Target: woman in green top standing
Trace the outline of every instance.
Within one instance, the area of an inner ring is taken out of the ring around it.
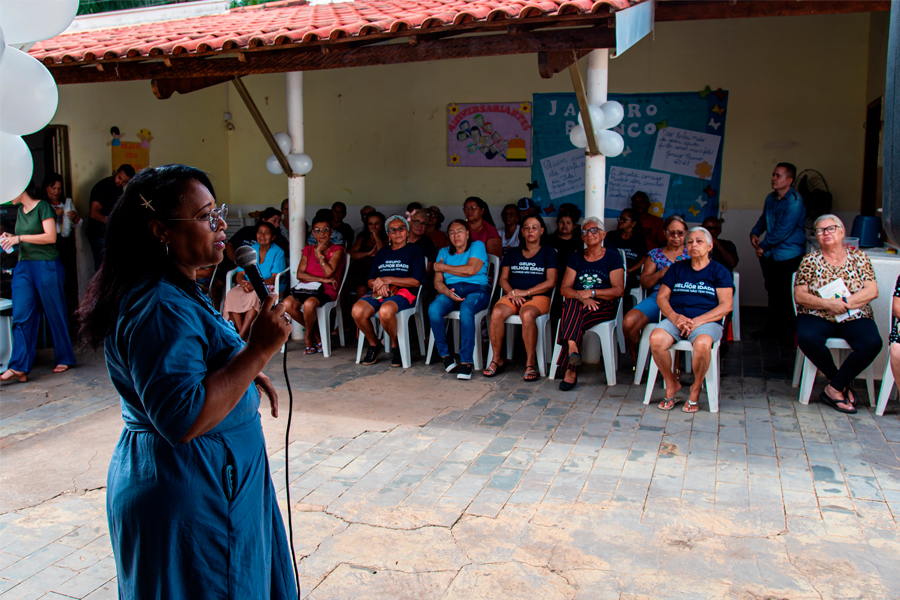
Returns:
[[[35,199],[38,194],[23,193],[12,202],[18,205],[15,235],[4,233],[0,239],[0,247],[6,251],[18,244],[19,259],[13,274],[12,285],[13,315],[13,348],[8,370],[0,376],[1,381],[17,380],[24,382],[32,368],[35,356],[41,305],[51,332],[55,352],[56,366],[53,372],[63,372],[76,362],[68,331],[64,284],[65,273],[56,247],[56,213],[48,201]]]

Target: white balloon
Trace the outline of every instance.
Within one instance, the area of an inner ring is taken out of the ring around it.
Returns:
[[[570,136],[570,142],[575,146],[579,148],[583,148],[587,147],[588,143],[585,131],[583,125],[575,125],[570,131],[569,138]]]
[[[0,5],[0,26],[5,30],[7,44],[22,44],[49,39],[63,32],[72,22],[77,13],[79,0],[1,0]]]
[[[597,135],[597,142],[599,151],[607,157],[614,157],[619,155],[624,149],[624,141],[621,135],[614,131],[604,130]]]
[[[280,132],[273,135],[278,145],[282,152],[286,155],[290,153],[292,145],[292,141],[289,135],[283,132]]]
[[[58,104],[58,90],[54,79],[46,67],[32,57],[14,48],[7,48],[0,66],[0,131],[13,135],[27,135],[40,130],[50,122],[56,112]]]
[[[271,154],[266,160],[266,168],[271,174],[276,175],[281,174],[284,172],[279,161],[275,154]]]
[[[16,198],[27,188],[33,173],[33,161],[31,153],[27,145],[21,137],[7,134],[0,132],[0,204],[8,202]]]
[[[5,36],[3,32],[2,27],[0,27],[0,63],[2,63],[3,56],[6,48]]]
[[[306,154],[289,154],[287,157],[292,170],[295,175],[306,175],[312,170],[313,164],[312,159]]]
[[[604,115],[604,128],[608,129],[615,127],[621,123],[624,117],[624,108],[619,102],[613,101],[608,101],[599,106]]]
[[[604,125],[605,118],[603,112],[599,106],[589,105],[589,111],[591,119],[591,123],[594,131],[597,132],[605,128]],[[581,114],[579,111],[578,117],[578,121],[580,125],[584,126],[583,119]]]

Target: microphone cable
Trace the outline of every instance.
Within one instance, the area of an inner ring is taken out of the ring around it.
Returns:
[[[290,493],[289,466],[289,440],[293,408],[293,397],[287,369],[287,347],[285,342],[285,350],[283,354],[283,372],[289,398],[289,402],[287,422],[285,437],[285,488],[287,503],[287,514],[289,533],[289,541],[293,568],[295,576],[295,582],[297,590],[298,598],[300,597],[300,586],[298,569],[294,544],[292,521]]]

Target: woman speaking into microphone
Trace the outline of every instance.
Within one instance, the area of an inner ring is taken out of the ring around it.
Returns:
[[[181,164],[145,169],[132,179],[107,219],[105,257],[81,304],[81,337],[90,348],[103,344],[110,377],[120,395],[124,427],[109,468],[107,506],[110,535],[116,562],[120,598],[297,598],[288,545],[269,469],[259,411],[261,389],[268,396],[274,418],[279,410],[274,386],[262,370],[291,332],[290,318],[273,293],[267,296],[245,342],[212,306],[194,282],[194,270],[223,260],[226,206],[217,207],[212,185],[204,172]]]

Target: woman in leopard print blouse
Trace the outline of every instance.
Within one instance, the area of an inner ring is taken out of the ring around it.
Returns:
[[[815,221],[815,233],[821,249],[805,256],[796,274],[794,292],[798,315],[797,320],[798,345],[803,352],[830,381],[818,398],[840,412],[856,413],[857,396],[849,389],[852,382],[880,354],[883,344],[874,320],[870,302],[879,296],[876,279],[869,257],[861,251],[843,248],[844,225],[836,215],[826,214]],[[850,344],[852,351],[840,367],[836,367],[829,349],[825,347],[826,338],[842,338]],[[821,297],[817,290],[838,279],[842,279],[850,293],[849,297]]]

